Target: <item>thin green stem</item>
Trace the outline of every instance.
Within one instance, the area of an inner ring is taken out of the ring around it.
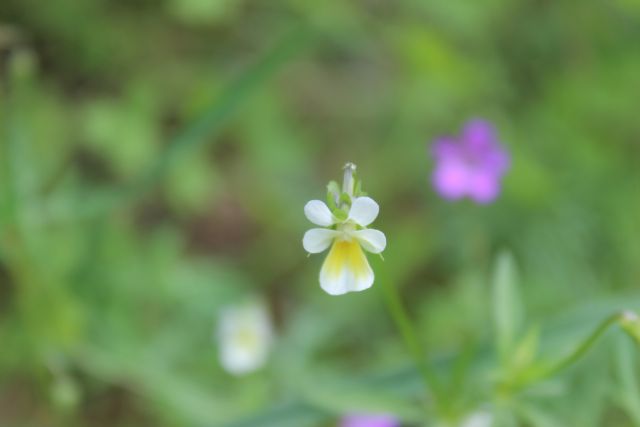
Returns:
[[[168,148],[161,156],[141,177],[139,181],[130,190],[134,196],[153,187],[184,154],[206,144],[211,141],[211,136],[221,129],[226,120],[235,113],[244,102],[260,88],[293,57],[299,53],[313,41],[315,35],[305,26],[297,26],[292,30],[284,35],[273,48],[229,85],[211,105],[198,117],[188,124],[182,131],[178,133],[169,141]]]
[[[279,39],[275,46],[231,83],[220,94],[202,113],[187,124],[185,128],[168,141],[168,148],[145,170],[130,184],[93,195],[85,207],[66,215],[73,219],[94,217],[126,206],[152,190],[175,165],[185,158],[187,154],[213,141],[213,136],[222,129],[228,119],[238,112],[241,106],[264,85],[293,58],[314,42],[317,36],[316,32],[305,26],[297,26]]]
[[[633,312],[625,311],[627,312],[617,313],[605,318],[587,338],[583,341],[568,355],[545,368],[523,378],[518,383],[518,388],[523,388],[535,382],[549,378],[557,374],[575,363],[587,353],[593,346],[598,339],[611,327],[618,324],[628,334],[634,339],[638,340],[631,328],[637,327],[638,318]]]
[[[421,375],[426,387],[431,390],[437,402],[440,397],[440,385],[437,376],[428,363],[425,353],[420,343],[407,311],[396,288],[387,281],[383,280],[382,285],[385,301],[389,312],[395,324],[398,329],[407,348],[415,362],[417,368]]]
[[[612,326],[618,323],[620,318],[619,313],[614,315],[610,316],[600,323],[594,331],[571,353],[563,359],[558,361],[540,374],[542,378],[548,378],[553,376],[576,362],[587,353],[599,338]]]

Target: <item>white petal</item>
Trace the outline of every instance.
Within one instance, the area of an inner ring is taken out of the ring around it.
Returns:
[[[339,240],[335,242],[325,260],[320,273],[320,285],[329,295],[340,295],[349,292],[366,290],[373,284],[374,278],[374,274],[360,245],[356,240],[350,241]]]
[[[305,205],[304,210],[306,217],[314,224],[327,227],[333,225],[335,222],[334,218],[330,210],[327,205],[323,202],[319,200],[312,200]]]
[[[310,253],[319,253],[324,251],[328,248],[339,233],[335,230],[316,228],[307,231],[303,238],[303,246],[306,251]]]
[[[379,206],[374,200],[368,197],[359,197],[354,199],[349,214],[349,219],[353,220],[359,225],[365,227],[372,223],[378,215],[379,211]]]
[[[356,238],[363,248],[369,252],[377,254],[381,252],[385,249],[386,245],[386,238],[384,234],[380,231],[373,229],[366,229],[352,232],[351,235]]]

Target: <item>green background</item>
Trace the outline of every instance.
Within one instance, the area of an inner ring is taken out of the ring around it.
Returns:
[[[610,331],[577,365],[522,392],[501,393],[496,386],[500,379],[541,359],[555,359],[570,352],[602,319],[622,308],[640,309],[640,5],[636,0],[587,1],[493,0],[411,1],[85,0],[2,0],[0,10],[0,426],[330,426],[343,412],[391,411],[413,425],[457,425],[419,407],[422,385],[386,311],[380,284],[387,283],[401,291],[421,341],[448,387],[451,421],[483,407],[494,412],[499,426],[640,426],[638,350],[620,331]],[[366,292],[331,298],[319,289],[317,277],[323,255],[307,257],[300,242],[309,225],[301,210],[308,200],[325,198],[327,181],[341,178],[341,166],[355,161],[365,189],[382,207],[375,227],[387,235],[385,261],[370,256],[377,282]],[[488,206],[442,201],[430,186],[429,142],[441,134],[456,134],[472,116],[492,120],[513,157],[500,199]],[[268,301],[278,333],[268,365],[257,373],[236,379],[219,367],[213,329],[220,308],[257,295]],[[516,271],[505,298],[494,298],[496,257],[507,252],[500,264]],[[494,343],[512,340],[512,351],[497,356]]]

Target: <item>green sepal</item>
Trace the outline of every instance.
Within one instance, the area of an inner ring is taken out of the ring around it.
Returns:
[[[354,194],[357,198],[358,197],[365,195],[365,194],[362,190],[362,181],[360,180],[356,180],[355,183],[354,190]]]
[[[337,208],[336,202],[335,198],[332,193],[328,192],[326,198],[327,204],[330,210],[333,210]]]
[[[333,196],[331,193],[327,193],[327,204],[330,210],[332,211],[337,208],[334,197]]]
[[[330,209],[333,210],[337,208],[337,201],[341,193],[339,185],[336,181],[330,181],[327,186],[327,203]]]
[[[338,221],[346,221],[348,217],[348,213],[344,210],[339,208],[335,208],[337,209],[332,210],[332,213],[337,220],[338,218]]]
[[[327,191],[332,194],[334,194],[337,198],[341,192],[341,190],[339,184],[335,181],[333,180],[329,182],[327,186]]]
[[[351,197],[345,192],[344,192],[340,194],[340,202],[346,204],[350,206],[352,201],[351,202]]]

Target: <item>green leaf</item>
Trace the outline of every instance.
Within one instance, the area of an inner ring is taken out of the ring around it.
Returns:
[[[354,190],[354,194],[356,197],[360,197],[362,194],[362,182],[360,179],[356,179],[355,182]]]
[[[523,403],[515,406],[515,409],[520,419],[526,421],[530,425],[534,427],[562,427],[564,424],[554,418],[544,410],[533,405],[533,404]]]
[[[337,415],[351,412],[374,413],[392,413],[403,420],[415,422],[422,421],[424,417],[423,409],[416,401],[401,393],[387,389],[369,386],[365,383],[347,382],[335,379],[326,379],[314,378],[305,388],[305,397],[313,406],[324,409]]]
[[[519,425],[518,418],[516,414],[516,410],[513,406],[506,403],[501,404],[496,407],[494,412],[495,420],[494,425],[502,427],[516,427]]]
[[[540,338],[540,329],[537,325],[529,328],[527,332],[519,342],[515,348],[511,362],[515,368],[520,368],[526,367],[534,361],[538,351]]]
[[[321,421],[325,421],[331,417],[327,412],[316,408],[304,403],[296,402],[289,403],[280,405],[248,419],[243,420],[224,425],[224,427],[316,427]]]
[[[639,373],[637,368],[639,360],[636,348],[628,338],[623,336],[618,336],[616,344],[615,365],[616,376],[618,377],[619,387],[616,387],[616,394],[620,404],[634,421],[635,425],[640,425],[640,388]]]
[[[327,203],[330,209],[333,210],[337,208],[336,202],[339,198],[341,192],[338,182],[331,180],[327,186]]]
[[[492,283],[493,291],[493,317],[495,332],[496,345],[499,357],[503,365],[507,363],[513,350],[516,335],[520,329],[523,322],[523,307],[518,288],[515,262],[512,256],[509,252],[504,251],[499,253],[496,259]]]

